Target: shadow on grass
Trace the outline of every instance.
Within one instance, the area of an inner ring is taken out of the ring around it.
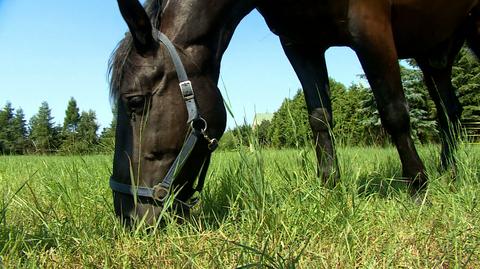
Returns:
[[[33,262],[38,262],[38,257],[28,255],[28,253],[44,251],[57,248],[59,244],[58,240],[59,236],[51,233],[44,227],[31,227],[27,229],[14,224],[15,225],[8,225],[2,224],[0,235],[0,239],[2,246],[1,252],[2,256],[8,256],[17,259],[16,263],[21,264],[27,264]]]
[[[207,229],[217,229],[224,223],[228,221],[228,216],[230,215],[232,204],[235,204],[235,199],[239,196],[240,190],[236,184],[229,179],[228,175],[220,178],[217,184],[214,183],[206,188],[200,197],[201,205],[191,217],[197,218],[199,220],[205,225]]]
[[[396,177],[396,175],[381,176],[379,175],[374,177],[365,175],[358,178],[358,186],[357,191],[360,196],[367,197],[373,195],[377,195],[383,198],[389,198],[400,193],[409,191],[409,185],[410,181]]]

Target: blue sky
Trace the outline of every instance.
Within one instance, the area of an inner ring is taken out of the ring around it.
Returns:
[[[106,71],[110,54],[127,29],[119,13],[115,0],[87,0],[81,1],[47,0],[38,1],[24,0],[16,0],[4,1],[0,0],[0,103],[2,107],[9,100],[15,108],[22,107],[28,119],[36,113],[42,101],[48,101],[56,123],[62,123],[69,97],[75,97],[81,110],[95,109],[100,124],[105,128],[112,119]],[[226,87],[220,82],[222,92],[227,92],[236,121],[242,123],[245,116],[248,122],[252,120],[254,113],[273,112],[279,107],[284,98],[292,96],[301,85],[284,55],[276,36],[269,31],[262,17],[255,10],[244,19],[238,27],[222,62],[221,76]],[[344,48],[332,48],[327,53],[327,60],[330,76],[347,85],[359,80],[357,75],[362,72],[357,59],[351,50]],[[228,126],[234,126],[234,121],[229,117]]]

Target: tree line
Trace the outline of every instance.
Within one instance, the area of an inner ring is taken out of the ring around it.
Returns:
[[[332,103],[334,124],[330,128],[337,144],[353,146],[383,146],[390,143],[389,136],[383,128],[371,89],[362,83],[357,83],[347,86],[330,78],[330,96]],[[254,128],[246,123],[226,132],[221,142],[224,148],[232,149],[242,145],[258,145],[277,148],[304,146],[311,142],[312,135],[309,125],[306,105],[302,90],[298,90],[294,97],[285,99],[271,121],[264,121]],[[423,76],[414,61],[409,61],[408,66],[402,65],[401,70],[402,80],[406,98],[408,103],[412,129],[412,134],[417,143],[438,143],[439,139],[436,117],[436,109],[423,82]],[[480,124],[480,66],[477,60],[469,50],[464,48],[458,56],[453,69],[453,83],[460,101],[463,106],[462,123],[475,123]]]
[[[37,113],[27,122],[21,108],[15,110],[9,101],[0,111],[0,154],[89,154],[111,152],[114,146],[115,120],[98,135],[99,128],[94,110],[80,112],[75,99],[70,98],[62,125],[55,125],[47,102],[42,103]],[[334,123],[331,129],[337,144],[354,146],[383,145],[389,144],[389,137],[382,127],[373,95],[370,88],[360,82],[347,86],[330,78],[330,97],[332,101]],[[312,135],[308,122],[307,108],[302,91],[298,91],[293,97],[285,99],[270,121],[264,121],[254,128],[246,123],[226,132],[221,141],[221,148],[232,149],[242,145],[258,145],[275,148],[304,146],[311,142]],[[402,65],[401,70],[404,90],[409,107],[413,136],[418,143],[437,143],[439,139],[436,118],[436,109],[423,82],[423,76],[412,60],[407,68]],[[480,123],[480,66],[476,58],[466,49],[462,49],[453,68],[453,83],[457,90],[457,94],[463,107],[462,122],[471,123]]]
[[[55,125],[54,119],[51,115],[51,110],[47,102],[42,103],[37,113],[27,122],[25,118],[25,114],[21,108],[14,109],[11,103],[7,102],[4,107],[0,110],[0,154],[7,154],[87,154],[107,152],[113,148],[114,138],[115,120],[113,120],[110,126],[103,129],[100,135],[97,134],[99,127],[96,117],[96,113],[92,110],[80,112],[76,101],[73,97],[69,100],[65,115],[63,125]]]

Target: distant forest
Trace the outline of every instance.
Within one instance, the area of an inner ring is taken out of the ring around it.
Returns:
[[[333,113],[333,121],[332,132],[337,145],[354,146],[384,146],[390,144],[390,137],[382,127],[379,116],[371,89],[362,83],[358,83],[346,86],[330,78],[330,97],[332,101]],[[241,145],[247,146],[254,144],[270,147],[298,147],[311,143],[312,136],[308,122],[307,109],[302,90],[298,90],[294,97],[285,99],[278,111],[274,112],[272,121],[257,122],[254,128],[246,123],[226,132],[221,142],[224,148],[233,149]],[[413,136],[417,143],[439,143],[436,115],[437,112],[433,103],[423,82],[423,76],[414,61],[408,61],[408,65],[401,65],[401,72],[404,90],[408,102]],[[465,47],[460,53],[454,65],[452,82],[457,90],[457,95],[463,107],[461,121],[463,125],[474,128],[463,129],[468,140],[479,142],[480,138],[480,65],[475,56]]]
[[[113,151],[116,122],[114,117],[109,127],[104,128],[100,134],[95,111],[79,111],[76,100],[71,98],[66,109],[63,125],[55,125],[47,102],[42,103],[37,113],[27,123],[22,108],[15,109],[8,101],[0,111],[0,154],[89,154],[108,153]],[[330,88],[334,120],[332,132],[337,144],[351,146],[363,146],[367,145],[382,146],[389,144],[389,137],[381,126],[379,115],[371,89],[360,83],[347,86],[332,79],[330,79]],[[309,127],[306,106],[302,91],[298,90],[294,97],[285,99],[278,111],[274,113],[272,120],[263,121],[253,128],[251,124],[246,123],[226,132],[221,141],[222,148],[229,149],[255,144],[272,148],[301,147],[311,143],[311,132]],[[423,82],[423,77],[413,61],[409,61],[409,67],[402,66],[402,77],[405,93],[409,106],[413,136],[417,143],[437,143],[439,139],[436,118],[436,109]],[[461,122],[467,126],[477,126],[480,122],[480,65],[468,49],[462,49],[456,61],[453,72],[453,83],[457,90],[457,94],[463,106]],[[479,129],[466,130],[472,140],[479,139]]]
[[[98,135],[99,125],[96,118],[96,114],[94,110],[80,112],[75,99],[71,98],[68,103],[64,118],[63,125],[55,125],[51,114],[51,110],[47,102],[42,103],[37,113],[27,123],[23,110],[19,108],[15,110],[11,103],[7,102],[0,112],[0,152],[4,154],[62,154],[66,155],[77,154],[93,154],[98,153],[111,152],[114,146],[115,120],[113,120],[109,127],[103,129],[100,135]]]

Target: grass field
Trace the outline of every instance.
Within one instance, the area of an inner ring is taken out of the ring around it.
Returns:
[[[452,182],[452,173],[441,174],[436,171],[438,151],[436,146],[423,146],[420,151],[430,174],[430,183],[425,201],[415,201],[408,195],[404,183],[394,179],[400,172],[400,165],[394,148],[343,148],[338,151],[342,175],[340,184],[334,189],[324,188],[316,177],[314,155],[311,150],[272,150],[229,152],[216,152],[200,205],[196,207],[191,218],[180,224],[166,216],[166,227],[148,232],[143,226],[135,230],[125,230],[114,217],[108,179],[111,169],[111,156],[61,157],[0,157],[1,206],[0,225],[0,256],[5,267],[70,267],[191,268],[298,268],[399,268],[463,267],[480,269],[480,147],[464,146],[460,147],[457,180]]]

